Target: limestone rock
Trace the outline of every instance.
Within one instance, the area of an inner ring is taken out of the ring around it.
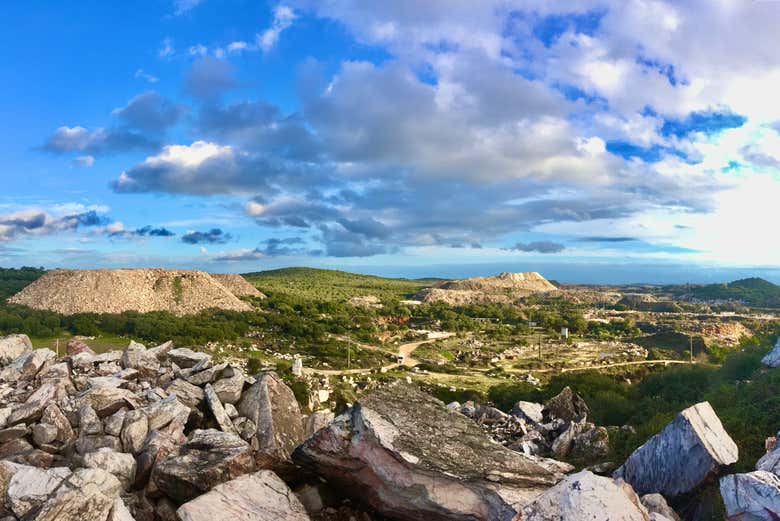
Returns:
[[[641,502],[650,513],[651,514],[657,514],[670,521],[681,521],[681,519],[677,513],[670,507],[663,496],[654,492],[653,494],[647,494],[641,497]]]
[[[39,507],[46,502],[62,483],[65,478],[70,475],[70,470],[66,468],[58,468],[46,470],[27,466],[23,466],[17,470],[10,479],[6,493],[7,505],[17,517],[22,517],[30,511]]]
[[[292,452],[304,439],[303,420],[299,405],[291,389],[276,375],[272,373],[264,373],[244,394],[237,407],[240,414],[249,419],[256,425],[256,437],[260,453],[265,455],[274,460],[284,461],[288,460]]]
[[[595,475],[588,471],[582,471],[567,477],[559,483],[545,492],[523,509],[521,519],[525,521],[650,521],[650,515],[630,486],[624,483],[617,483],[608,478]]]
[[[180,521],[213,521],[217,519],[229,519],[259,521],[309,521],[309,517],[300,501],[279,477],[266,469],[253,474],[249,474],[216,486],[210,491],[182,505],[177,511]]]
[[[702,402],[684,410],[659,433],[654,436],[632,453],[614,475],[630,483],[639,495],[656,492],[670,498],[686,493],[694,489],[721,466],[737,462],[738,452],[737,446],[724,429],[719,419],[708,402]]]
[[[104,387],[89,388],[81,398],[93,408],[100,418],[113,414],[123,407],[136,408],[138,404],[138,399],[134,393],[127,389]]]
[[[523,401],[518,401],[513,407],[511,414],[529,422],[539,423],[543,423],[543,415],[542,413],[544,406],[538,403]]]
[[[222,431],[235,434],[239,434],[238,433],[215,391],[210,384],[206,384],[204,389],[205,393],[206,401],[218,425]]]
[[[90,468],[100,469],[110,473],[117,478],[126,491],[134,481],[136,469],[136,462],[133,456],[127,453],[117,452],[105,448],[97,451],[85,454],[83,458],[85,467]]]
[[[220,400],[224,404],[236,404],[241,399],[243,388],[244,388],[245,378],[242,373],[237,373],[231,377],[220,379],[213,383],[213,388]]]
[[[491,442],[478,425],[462,416],[449,413],[441,402],[412,386],[395,383],[363,397],[346,413],[340,416],[296,449],[293,459],[388,517],[416,521],[508,521],[514,518],[517,510],[560,480],[572,467],[565,463],[526,456]]]
[[[780,366],[780,336],[777,340],[775,345],[771,351],[761,359],[762,364],[766,366],[771,368],[775,368]]]
[[[66,351],[67,355],[71,356],[76,355],[82,353],[86,353],[94,357],[95,353],[85,342],[76,339],[72,339],[67,342],[66,347]]]
[[[50,497],[35,514],[34,521],[105,521],[109,514],[120,491],[120,484],[112,475],[98,469],[81,469],[69,476],[54,496]]]
[[[175,379],[165,390],[170,394],[175,394],[181,403],[192,409],[197,408],[204,399],[205,395],[202,389],[182,379]]]
[[[120,438],[125,451],[134,454],[138,454],[142,449],[145,440],[149,431],[148,423],[148,419],[145,413],[139,410],[134,410],[128,412],[125,416]]]
[[[584,420],[589,412],[589,408],[583,399],[578,395],[572,391],[570,387],[566,386],[560,393],[546,402],[543,411],[543,415],[546,422],[552,419],[559,419],[568,422],[572,421],[577,422]]]
[[[194,431],[189,440],[178,453],[172,454],[157,463],[152,473],[152,478],[159,490],[175,501],[180,502],[188,501],[206,492],[219,484],[250,472],[254,469],[254,462],[249,445],[236,435],[211,429]]]
[[[194,351],[188,348],[177,348],[169,351],[167,355],[170,360],[178,366],[182,368],[190,368],[205,360],[210,360],[211,356],[205,353]]]
[[[780,518],[780,478],[774,474],[761,470],[748,473],[727,475],[720,479],[720,489],[726,512],[726,521],[775,521]]]
[[[143,375],[147,376],[154,376],[161,365],[155,354],[148,351],[144,345],[131,340],[128,346],[123,352],[121,361],[124,368],[129,369],[134,369]]]
[[[32,344],[28,336],[23,334],[13,334],[0,338],[0,365],[5,366],[23,354],[31,352],[33,348]]]
[[[175,420],[185,422],[190,413],[190,408],[186,406],[179,400],[175,394],[173,394],[157,402],[153,403],[142,409],[148,418],[148,430],[160,429]]]
[[[25,402],[13,411],[8,420],[7,424],[11,425],[22,422],[29,423],[40,419],[45,408],[52,402],[66,394],[63,388],[55,383],[49,382],[42,385],[32,394],[28,398]]]
[[[329,423],[333,421],[335,417],[334,413],[328,410],[314,412],[306,418],[305,427],[305,438],[309,438],[322,428],[326,427]]]

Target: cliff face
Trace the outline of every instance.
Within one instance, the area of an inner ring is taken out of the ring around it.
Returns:
[[[193,314],[208,308],[218,308],[240,311],[251,310],[250,306],[241,300],[228,288],[206,272],[190,270],[140,269],[118,269],[114,270],[52,270],[8,300],[9,302],[66,314],[87,313],[119,313],[125,311],[149,312],[154,311],[168,311],[177,315]]]

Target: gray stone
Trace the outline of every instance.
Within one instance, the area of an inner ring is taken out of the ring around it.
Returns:
[[[135,520],[122,499],[120,498],[116,498],[106,521],[135,521]]]
[[[229,519],[259,521],[309,521],[310,519],[303,505],[280,478],[270,471],[263,470],[256,473],[242,476],[236,479],[215,486],[211,491],[184,504],[177,511],[180,521],[213,521],[219,519]]]
[[[543,423],[543,415],[542,413],[544,406],[538,403],[523,401],[518,401],[514,406],[511,412],[512,415],[533,423]]]
[[[24,403],[15,409],[9,418],[7,424],[11,425],[22,422],[31,423],[40,419],[45,408],[52,402],[67,395],[62,386],[56,383],[49,382],[42,385],[32,394],[28,398]]]
[[[179,400],[175,394],[173,394],[157,402],[150,404],[142,409],[145,413],[148,419],[148,430],[160,429],[175,420],[186,422],[190,412],[190,408],[185,405]]]
[[[33,441],[39,447],[52,444],[57,440],[58,432],[58,428],[54,425],[47,423],[41,423],[33,425],[32,429]]]
[[[15,382],[19,380],[24,380],[28,381],[33,379],[43,367],[45,363],[55,359],[57,354],[48,349],[37,349],[30,352],[26,352],[17,357],[8,365],[0,371],[0,380],[8,382]]]
[[[104,423],[104,433],[114,436],[120,436],[122,428],[124,424],[124,419],[128,411],[124,408],[119,410],[115,413],[105,418]]]
[[[170,394],[175,394],[182,403],[192,409],[197,408],[203,401],[205,396],[203,390],[199,387],[192,384],[182,379],[175,379],[167,386],[166,391]]]
[[[155,376],[160,366],[160,363],[155,354],[148,351],[144,345],[132,340],[122,354],[121,359],[121,363],[124,368],[137,370],[142,376],[149,377]]]
[[[231,419],[234,419],[241,415],[240,414],[234,405],[229,403],[223,403],[223,404],[225,411]]]
[[[780,366],[780,336],[776,342],[772,350],[766,355],[761,360],[762,364],[766,366],[771,368],[775,368]]]
[[[362,397],[348,412],[338,417],[295,450],[293,460],[333,483],[387,517],[408,520],[473,520],[510,521],[516,516],[517,510],[559,481],[572,467],[565,463],[526,456],[490,441],[480,427],[465,417],[447,412],[443,404],[414,386],[397,383]]]
[[[668,504],[665,499],[661,494],[654,493],[652,494],[647,494],[641,497],[641,501],[644,507],[652,514],[657,514],[670,521],[681,521],[681,519],[678,515]]]
[[[669,499],[691,491],[697,487],[709,476],[723,466],[736,462],[738,458],[738,447],[726,432],[714,411],[708,402],[701,402],[683,411],[659,433],[654,436],[632,453],[620,468],[615,472],[614,477],[623,479],[632,485],[638,494],[660,493]]]
[[[116,477],[122,485],[124,490],[127,490],[135,480],[136,464],[135,458],[130,454],[120,452],[116,452],[109,449],[101,449],[95,452],[88,453],[83,456],[84,466],[88,468],[102,469]]]
[[[169,455],[155,465],[151,476],[157,488],[174,501],[181,502],[189,501],[220,484],[250,472],[255,468],[250,446],[236,435],[212,429],[195,430],[178,452]]]
[[[89,403],[83,403],[78,410],[79,433],[81,436],[88,435],[97,435],[103,433],[103,424],[95,411]]]
[[[81,399],[90,404],[97,414],[102,418],[113,414],[122,408],[137,408],[138,404],[138,400],[135,394],[131,391],[127,389],[105,387],[89,388],[82,396]]]
[[[64,444],[68,444],[75,440],[76,436],[68,419],[57,405],[52,403],[47,406],[42,413],[41,422],[46,424],[50,424],[56,427],[57,431],[56,441]]]
[[[590,410],[584,400],[567,386],[557,395],[546,402],[543,411],[543,417],[546,422],[556,418],[567,422],[576,422],[585,421]]]
[[[306,418],[304,431],[305,431],[304,438],[309,438],[322,428],[324,428],[334,420],[335,414],[329,410],[323,410],[314,412]]]
[[[178,348],[168,351],[168,358],[174,363],[182,368],[191,368],[204,361],[205,360],[211,360],[211,356],[205,353],[194,351],[188,348]]]
[[[232,420],[234,428],[242,439],[249,441],[253,438],[255,433],[257,429],[255,424],[248,418],[240,416]]]
[[[8,508],[18,517],[22,517],[30,511],[43,505],[62,483],[64,479],[70,475],[70,470],[66,468],[42,469],[24,466],[16,470],[11,478],[5,495]]]
[[[117,479],[110,474],[98,469],[81,469],[70,475],[53,497],[49,498],[35,514],[34,521],[105,521],[108,517],[119,494],[121,487]]]
[[[725,519],[729,521],[775,521],[780,518],[780,478],[774,474],[763,470],[759,470],[748,473],[727,475],[720,479],[720,489],[724,504],[726,513]]]
[[[567,477],[559,483],[543,493],[523,509],[520,519],[524,521],[574,521],[585,520],[648,521],[650,516],[637,495],[628,484],[615,482],[608,478],[595,475],[588,471],[582,471]]]
[[[237,407],[240,414],[250,419],[257,427],[256,435],[259,456],[281,462],[289,460],[290,454],[304,440],[303,419],[299,405],[291,389],[276,375],[272,373],[264,373],[244,394]]]
[[[218,380],[213,384],[213,388],[220,400],[224,404],[236,404],[241,398],[245,381],[244,375],[239,373],[227,378],[223,378]]]
[[[211,384],[206,384],[204,388],[206,401],[218,425],[222,431],[231,433],[238,434],[230,418],[224,409],[222,404]]]
[[[149,430],[148,425],[148,419],[145,413],[139,410],[132,410],[125,415],[123,428],[120,435],[121,441],[125,451],[134,454],[141,452]]]
[[[26,424],[22,423],[0,430],[0,444],[16,439],[21,438],[27,435],[30,430]]]

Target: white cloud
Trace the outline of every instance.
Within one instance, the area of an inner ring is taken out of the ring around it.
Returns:
[[[75,166],[89,168],[95,165],[95,157],[90,155],[86,155],[77,157],[72,161]]]
[[[292,8],[284,5],[278,5],[274,10],[273,20],[270,28],[269,28],[262,33],[257,35],[257,44],[263,52],[268,52],[276,45],[282,32],[291,26],[296,17],[296,15]]]
[[[160,79],[146,72],[142,69],[137,69],[134,75],[135,78],[143,79],[149,83],[153,84],[158,82]]]
[[[158,56],[162,58],[167,58],[172,56],[175,54],[175,50],[173,46],[173,40],[167,36],[163,41],[159,50],[158,51]]]

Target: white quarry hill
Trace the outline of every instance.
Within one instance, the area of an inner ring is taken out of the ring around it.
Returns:
[[[213,274],[212,272],[211,276],[220,283],[232,293],[239,297],[247,296],[252,297],[266,298],[266,296],[239,274]]]
[[[26,305],[33,308],[53,311],[64,314],[89,313],[118,313],[126,311],[148,312],[153,311],[168,311],[177,315],[193,314],[209,308],[217,308],[239,311],[251,310],[251,306],[239,299],[233,291],[237,286],[239,295],[250,294],[244,285],[238,285],[231,275],[226,286],[217,278],[203,271],[156,269],[99,269],[95,270],[56,270],[50,271],[9,299],[10,303]]]
[[[494,276],[445,281],[434,286],[423,290],[417,294],[417,299],[427,302],[444,302],[454,306],[474,303],[509,303],[518,298],[527,296],[536,293],[544,293],[558,291],[558,288],[537,272],[509,273],[505,272]]]

